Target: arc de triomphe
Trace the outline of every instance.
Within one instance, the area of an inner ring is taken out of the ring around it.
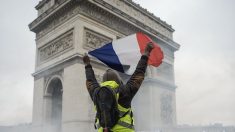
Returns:
[[[36,64],[34,76],[34,88],[33,119],[32,124],[39,132],[43,131],[82,132],[91,132],[95,131],[93,126],[94,120],[94,112],[92,103],[85,86],[85,81],[84,66],[81,59],[82,55],[89,50],[99,47],[106,43],[126,36],[138,32],[142,32],[149,35],[155,41],[160,45],[164,52],[164,61],[159,68],[148,67],[146,78],[140,90],[134,99],[133,104],[136,128],[137,131],[155,131],[161,128],[176,126],[175,84],[174,79],[174,52],[178,50],[180,46],[173,39],[173,35],[174,29],[168,24],[152,14],[131,0],[41,0],[37,6],[38,16],[29,26],[30,30],[36,33]],[[92,63],[98,80],[101,81],[101,77],[106,67],[93,58]]]

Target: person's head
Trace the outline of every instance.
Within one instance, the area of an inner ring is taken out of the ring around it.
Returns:
[[[121,85],[122,84],[122,80],[118,73],[114,70],[110,69],[106,70],[106,71],[103,76],[103,82],[108,81],[114,81],[118,84]]]

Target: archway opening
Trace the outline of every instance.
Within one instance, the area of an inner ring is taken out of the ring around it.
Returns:
[[[54,78],[56,79],[51,80],[48,86],[47,93],[51,95],[51,110],[50,110],[51,112],[50,117],[47,118],[50,118],[50,123],[56,132],[60,132],[61,130],[62,114],[62,99],[63,89],[61,80],[58,78]]]

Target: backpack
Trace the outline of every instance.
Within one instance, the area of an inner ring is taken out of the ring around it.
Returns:
[[[97,127],[102,127],[109,130],[117,123],[120,117],[119,118],[118,102],[117,97],[116,97],[118,93],[119,88],[115,89],[113,89],[107,86],[101,86],[103,87],[96,88],[93,95],[93,101],[96,108],[97,113],[96,114],[95,125],[96,124],[98,120],[100,122],[98,122],[100,126]],[[97,128],[96,125],[95,126],[95,128]]]

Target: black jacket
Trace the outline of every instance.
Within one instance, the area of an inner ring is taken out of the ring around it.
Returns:
[[[119,86],[119,96],[118,103],[122,106],[126,108],[130,108],[131,106],[131,102],[133,98],[139,89],[145,76],[145,72],[147,67],[148,57],[144,55],[142,55],[140,61],[139,61],[135,71],[125,85]],[[91,65],[87,65],[86,67],[85,65],[86,80],[87,78],[86,83],[88,91],[92,99],[92,97],[93,93],[96,88],[100,87],[100,86],[95,77],[95,75]]]

